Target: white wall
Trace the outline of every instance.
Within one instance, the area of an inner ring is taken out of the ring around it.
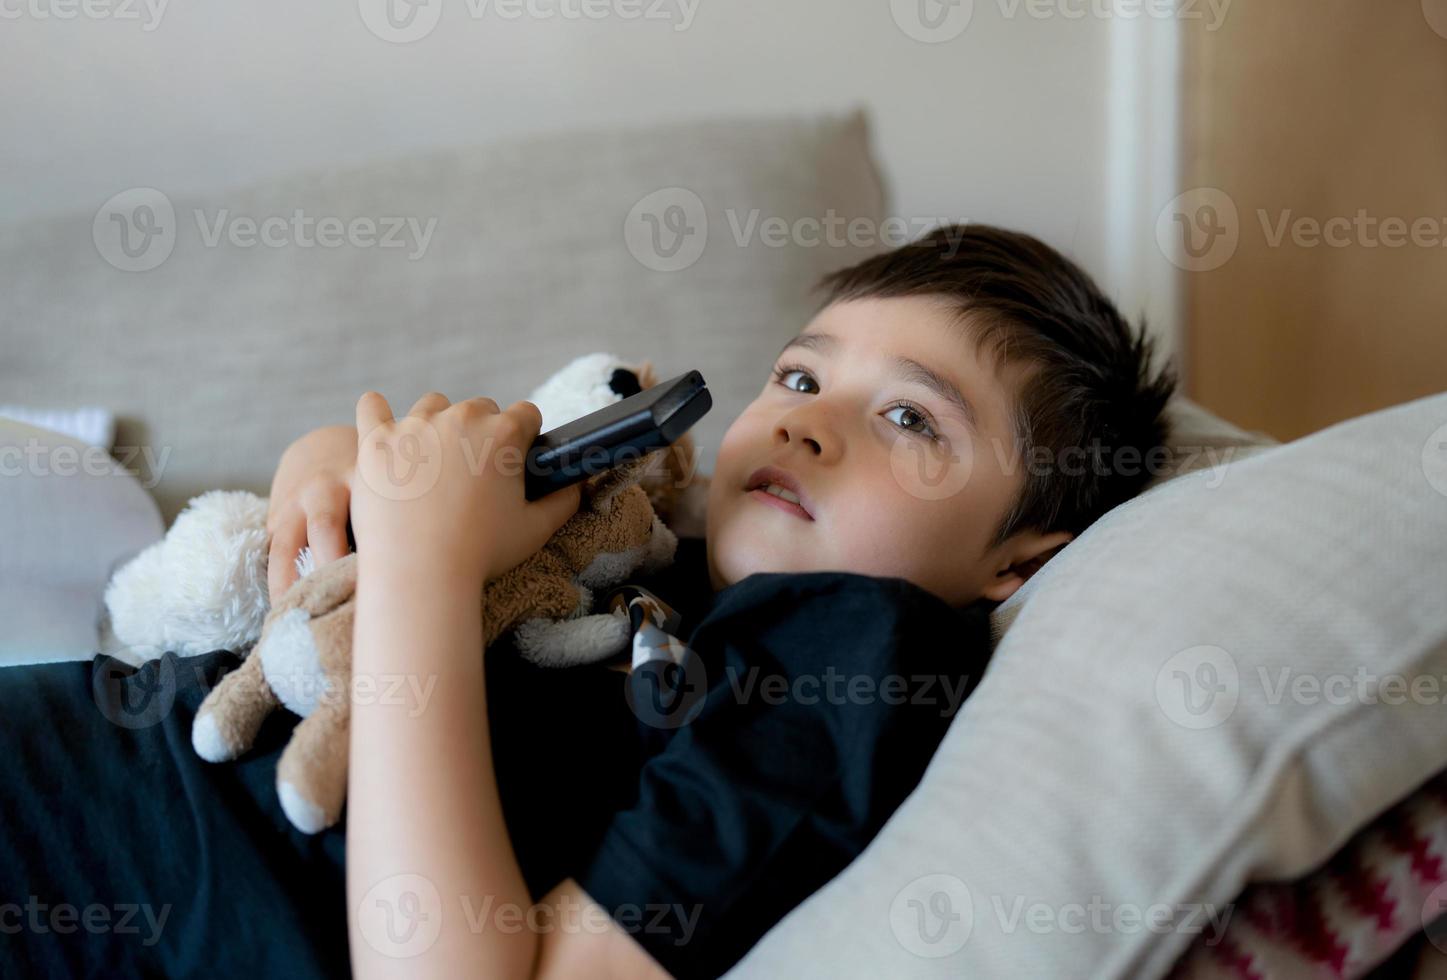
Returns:
[[[865,103],[873,113],[877,153],[893,194],[891,211],[907,219],[981,219],[1031,230],[1084,262],[1131,316],[1146,312],[1171,343],[1175,324],[1174,275],[1154,245],[1155,214],[1174,196],[1175,26],[1171,21],[1092,14],[1102,0],[969,0],[793,0],[630,0],[644,12],[669,16],[622,19],[628,0],[527,0],[507,0],[523,15],[510,19],[482,0],[426,0],[413,24],[437,26],[412,43],[392,43],[374,34],[384,0],[254,0],[230,4],[187,4],[153,0],[0,0],[0,174],[0,221],[71,208],[92,209],[123,188],[144,184],[173,194],[243,182],[286,171],[520,133],[708,115],[803,111]],[[946,18],[937,34],[924,33],[920,4],[927,16]],[[906,33],[947,35],[947,41],[926,43]],[[605,12],[601,19],[562,16],[586,9]],[[112,14],[87,18],[82,1]]]

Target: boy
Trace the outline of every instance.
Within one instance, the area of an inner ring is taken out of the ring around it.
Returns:
[[[646,683],[603,682],[599,705],[635,708],[638,752],[616,777],[638,788],[588,817],[564,795],[547,802],[569,816],[554,834],[585,841],[541,873],[534,827],[548,814],[517,799],[541,791],[519,778],[505,741],[518,738],[522,718],[499,724],[501,703],[559,686],[477,664],[477,588],[532,554],[573,512],[576,494],[522,504],[519,478],[447,478],[450,445],[494,437],[523,450],[540,427],[535,406],[457,405],[430,393],[400,422],[375,392],[359,400],[357,430],[364,435],[351,509],[359,556],[356,669],[436,671],[457,697],[419,719],[361,704],[353,715],[348,884],[353,910],[377,893],[402,872],[421,873],[440,924],[414,965],[504,976],[717,975],[732,965],[772,923],[848,864],[918,780],[957,703],[930,711],[913,699],[884,697],[886,681],[937,677],[939,690],[965,691],[989,650],[984,618],[959,613],[979,600],[999,602],[1095,516],[1137,491],[1146,474],[1086,466],[1072,479],[1058,466],[1024,468],[1025,450],[1158,445],[1170,378],[1150,376],[1149,351],[1082,272],[1038,241],[992,228],[950,229],[827,278],[825,307],[782,352],[761,394],[727,430],[709,488],[705,561],[714,598],[692,632],[679,686],[695,697],[682,719],[645,702]],[[434,442],[445,465],[420,506],[378,482],[409,436]],[[471,932],[448,907],[468,893],[526,909],[536,906],[548,929]],[[354,920],[352,962],[359,976],[382,975],[396,961]],[[460,787],[452,765],[422,764],[459,740],[482,755],[482,771]],[[854,685],[847,699],[816,695],[831,670]],[[531,743],[533,759],[565,766],[566,745],[544,755]],[[578,739],[613,730],[603,714],[576,734]],[[436,623],[432,642],[414,636],[419,616]],[[568,909],[607,928],[566,927]],[[440,552],[446,572],[417,584]],[[651,933],[624,909],[652,910]],[[417,833],[415,803],[429,815],[426,834]],[[766,699],[758,671],[784,696]],[[457,602],[437,597],[460,580]]]
[[[987,614],[1056,550],[1149,479],[1140,467],[1064,466],[1065,453],[1088,446],[1145,453],[1165,441],[1162,410],[1175,381],[1150,369],[1150,352],[1081,270],[1032,237],[984,226],[950,227],[825,278],[823,309],[781,353],[760,394],[728,428],[710,484],[704,541],[682,538],[676,566],[647,584],[684,613],[688,651],[675,678],[646,670],[540,670],[501,649],[481,659],[476,599],[483,585],[531,555],[577,508],[577,487],[527,504],[518,474],[443,465],[416,495],[388,467],[395,458],[415,458],[418,438],[445,464],[469,445],[527,446],[540,428],[536,406],[426,395],[401,419],[372,391],[357,402],[357,426],[318,429],[285,452],[272,487],[270,584],[274,598],[294,579],[292,556],[308,543],[322,562],[346,554],[349,512],[359,559],[354,675],[417,674],[438,682],[428,708],[358,700],[353,709],[344,852],[331,830],[298,855],[250,859],[279,840],[265,821],[237,819],[238,799],[283,825],[269,780],[281,742],[274,738],[231,767],[207,767],[181,752],[202,685],[178,684],[175,707],[160,727],[126,734],[128,759],[160,754],[186,787],[172,817],[132,816],[138,847],[192,824],[237,828],[202,868],[224,868],[255,901],[253,928],[295,973],[349,964],[355,975],[717,976],[738,961],[769,927],[853,860],[915,785],[989,653]],[[211,913],[179,908],[182,932],[135,962],[183,970],[199,948],[216,976],[250,963]],[[5,703],[61,711],[66,679],[57,671],[0,687]],[[138,865],[121,881],[160,904],[170,892]],[[348,943],[339,948],[332,902],[344,860]],[[0,813],[9,828],[40,823],[45,808],[18,803]],[[25,880],[15,868],[44,858],[18,852],[4,856],[4,882]],[[213,869],[181,877],[199,893],[218,887]],[[86,895],[84,878],[57,879],[60,894]]]

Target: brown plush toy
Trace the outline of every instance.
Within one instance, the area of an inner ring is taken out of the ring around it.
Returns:
[[[559,666],[598,662],[625,650],[630,633],[626,619],[606,612],[591,615],[595,591],[621,583],[634,573],[655,571],[672,563],[678,539],[662,518],[669,515],[685,523],[696,517],[707,478],[695,477],[695,447],[687,433],[675,443],[585,480],[579,509],[534,556],[487,585],[480,599],[484,649],[512,629],[520,653],[537,664]],[[192,744],[202,758],[218,762],[236,758],[249,749],[264,719],[280,705],[302,716],[278,764],[277,787],[282,808],[295,828],[313,834],[337,823],[346,793],[352,677],[351,656],[357,565],[354,553],[303,574],[267,614],[259,639],[247,659],[204,698],[193,723]],[[656,383],[651,365],[645,362],[622,386],[628,394]],[[544,420],[544,430],[569,419]],[[578,362],[586,373],[600,366]],[[620,388],[615,367],[612,386]]]

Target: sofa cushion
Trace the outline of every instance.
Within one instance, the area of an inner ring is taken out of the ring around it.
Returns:
[[[0,388],[9,400],[32,405],[101,404],[117,412],[119,444],[149,447],[156,461],[156,495],[168,525],[190,497],[214,488],[266,491],[285,445],[310,428],[351,420],[361,392],[379,389],[400,413],[431,388],[455,400],[485,394],[509,405],[578,354],[607,349],[628,359],[652,359],[661,380],[697,367],[709,382],[715,407],[695,429],[706,473],[727,425],[762,387],[776,351],[812,316],[814,280],[883,246],[862,236],[817,234],[813,224],[779,244],[783,223],[860,219],[879,229],[885,197],[871,154],[864,114],[711,121],[527,138],[282,178],[195,196],[138,187],[85,211],[0,229],[0,295],[21,339],[0,357]]]

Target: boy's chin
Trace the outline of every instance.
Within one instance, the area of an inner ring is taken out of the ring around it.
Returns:
[[[789,549],[783,548],[778,531],[735,528],[715,551],[716,557],[710,564],[717,581],[732,584],[752,574],[769,572],[802,573],[827,567],[821,556],[800,555]]]

